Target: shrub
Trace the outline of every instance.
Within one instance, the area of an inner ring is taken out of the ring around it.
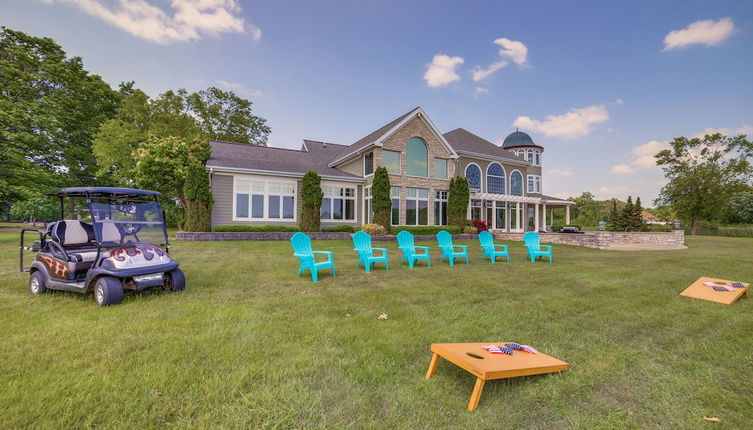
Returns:
[[[302,180],[301,195],[302,209],[301,213],[300,228],[301,231],[318,232],[320,228],[320,211],[323,197],[323,193],[321,187],[321,178],[315,171],[308,171],[304,176]]]
[[[213,198],[209,186],[208,174],[203,163],[194,162],[189,166],[183,190],[187,205],[188,211],[185,222],[184,230],[192,232],[199,232],[210,231],[211,227],[211,210],[213,202]]]
[[[475,227],[476,228],[476,232],[479,233],[483,231],[487,231],[489,230],[488,225],[485,221],[478,219],[474,219],[476,220],[472,220],[473,227]]]
[[[212,228],[212,232],[297,232],[301,230],[297,226],[275,225],[219,225]]]
[[[373,236],[386,236],[388,233],[386,229],[382,225],[374,223],[370,223],[362,226],[361,230]]]
[[[340,225],[338,226],[337,226],[322,228],[323,233],[324,232],[339,232],[354,233],[356,230],[356,228],[350,225]]]
[[[374,223],[381,225],[388,231],[391,224],[391,205],[392,203],[390,194],[391,186],[388,173],[385,167],[381,166],[376,168],[371,189],[372,195],[372,208],[374,215]]]
[[[449,225],[454,225],[462,228],[467,225],[467,220],[466,216],[468,207],[469,197],[469,190],[467,180],[463,177],[456,177],[451,179],[449,189],[448,202],[447,206],[448,222]]]
[[[562,230],[563,226],[564,225],[559,224],[555,224],[551,226],[553,232],[560,232]]]
[[[400,231],[407,231],[415,235],[436,235],[440,231],[445,230],[454,235],[461,233],[461,228],[456,226],[449,225],[447,226],[417,226],[395,227],[393,233],[396,234]]]
[[[463,234],[477,234],[478,232],[477,228],[473,226],[465,226],[463,229]]]

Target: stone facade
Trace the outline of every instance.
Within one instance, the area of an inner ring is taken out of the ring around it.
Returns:
[[[281,232],[277,233],[273,232],[177,232],[175,239],[181,241],[282,241],[289,240],[296,233],[290,232]],[[306,233],[311,239],[318,240],[351,240],[352,233],[338,232],[308,232]],[[435,241],[437,236],[431,235],[414,235],[415,241]],[[396,241],[396,236],[389,235],[387,236],[373,236],[371,241]],[[475,239],[477,235],[470,235],[463,234],[452,236],[456,240],[466,240]]]
[[[674,230],[670,232],[586,232],[579,234],[553,233],[539,233],[542,243],[548,243],[572,245],[600,249],[617,249],[622,246],[629,245],[663,248],[685,248],[684,230]],[[516,233],[498,232],[493,235],[499,240],[522,241],[524,233]]]

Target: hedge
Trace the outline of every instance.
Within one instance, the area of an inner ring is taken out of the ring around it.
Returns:
[[[271,225],[219,225],[212,228],[212,232],[296,232],[300,231],[299,226]]]
[[[455,235],[461,233],[460,227],[452,225],[454,226],[447,225],[449,226],[393,226],[391,229],[391,233],[395,235],[403,230],[407,231],[415,235],[436,235],[440,231],[445,230],[451,234]]]
[[[322,232],[339,232],[354,233],[356,230],[353,226],[349,225],[340,225],[338,226],[337,226],[322,228]]]

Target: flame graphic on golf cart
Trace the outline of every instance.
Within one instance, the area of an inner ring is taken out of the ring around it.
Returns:
[[[39,256],[40,259],[48,265],[49,269],[52,274],[61,278],[67,278],[69,270],[67,266],[63,263],[56,260],[52,258],[44,256]]]
[[[171,260],[167,254],[158,247],[148,246],[136,246],[120,247],[106,252],[104,256],[106,260],[110,262],[113,267],[120,269],[154,266],[169,263]]]

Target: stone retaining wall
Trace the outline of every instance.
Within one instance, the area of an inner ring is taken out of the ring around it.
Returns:
[[[272,241],[289,240],[295,232],[281,232],[277,233],[271,232],[176,232],[176,240],[185,241]],[[307,235],[315,240],[351,240],[352,233],[341,232],[308,232]],[[436,240],[435,235],[414,235],[415,241],[432,241]],[[396,241],[396,236],[372,236],[372,241]],[[475,239],[477,235],[454,235],[453,238],[458,240],[467,239]]]
[[[541,243],[548,243],[574,245],[600,249],[608,249],[614,245],[651,245],[659,247],[673,247],[680,248],[684,247],[684,230],[674,230],[670,232],[607,232],[609,231],[587,232],[580,234],[554,233],[539,233],[541,238]],[[493,235],[499,240],[522,241],[524,233],[512,233],[498,232]]]

